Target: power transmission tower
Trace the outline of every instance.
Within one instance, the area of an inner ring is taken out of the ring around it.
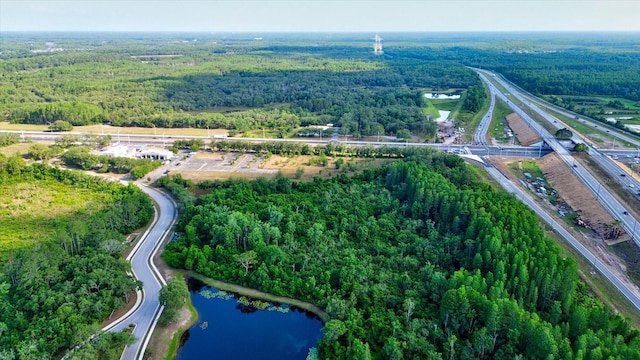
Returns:
[[[381,55],[383,54],[382,39],[379,35],[376,34],[374,38],[374,54],[377,55]]]

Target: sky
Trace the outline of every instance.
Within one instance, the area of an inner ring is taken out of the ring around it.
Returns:
[[[640,0],[634,0],[277,0],[42,0],[0,0],[0,32],[11,31],[139,31],[198,32],[379,32],[492,31],[640,31]]]

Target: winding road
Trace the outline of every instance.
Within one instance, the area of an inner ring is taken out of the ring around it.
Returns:
[[[157,208],[152,224],[143,235],[127,258],[131,262],[133,275],[143,283],[143,289],[137,293],[137,300],[135,306],[121,318],[103,329],[105,331],[121,331],[131,325],[135,326],[133,333],[137,342],[125,348],[121,359],[142,359],[152,333],[162,309],[159,303],[159,291],[162,285],[166,284],[156,267],[153,265],[152,258],[158,250],[163,240],[177,219],[177,210],[176,205],[169,195],[145,185],[140,182],[135,183],[156,202]]]

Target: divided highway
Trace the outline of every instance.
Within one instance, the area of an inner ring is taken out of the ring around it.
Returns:
[[[543,139],[560,157],[574,172],[577,176],[593,193],[595,198],[602,203],[605,208],[609,211],[614,218],[619,220],[623,225],[625,230],[639,246],[640,244],[640,222],[632,217],[628,210],[587,170],[583,167],[577,164],[568,150],[550,133],[533,119],[522,109],[514,104],[503,94],[497,90],[493,90],[496,96],[501,98],[535,131],[540,135]],[[623,171],[615,164],[610,161],[606,156],[601,154],[597,149],[589,147],[589,155],[597,162],[601,162],[605,169],[614,167],[617,171],[617,176],[622,177]],[[527,103],[518,90],[495,76],[491,76],[492,80],[497,82],[502,86],[521,102]],[[552,116],[546,113],[534,104],[530,104],[529,108],[537,113],[551,123],[554,121]],[[637,189],[640,185],[635,179],[629,179]],[[482,81],[488,81],[485,76]],[[488,72],[482,72],[486,75]]]
[[[544,220],[559,234],[566,240],[577,250],[613,284],[630,302],[636,309],[640,311],[640,298],[636,287],[631,288],[621,281],[609,270],[607,266],[598,260],[597,257],[586,248],[568,232],[552,217],[534,201],[530,195],[518,186],[514,184],[503,174],[495,168],[491,167],[486,167],[487,172],[506,190],[510,192],[530,207],[538,216]],[[587,178],[592,176],[587,170],[577,165],[567,158],[571,158],[567,151],[562,147],[559,154],[572,168],[583,181]],[[603,203],[607,203],[613,200],[610,194],[598,184],[598,188],[595,193]],[[479,127],[480,130],[477,136],[484,138],[486,134],[487,125],[483,124],[485,121],[490,123],[491,115],[489,111],[483,118]],[[522,117],[526,116],[530,125],[535,129],[541,129],[540,125],[535,123],[531,118],[520,109],[513,106],[510,102],[506,101]],[[496,88],[489,83],[489,88],[493,96],[499,96],[505,100],[504,94],[498,92]],[[555,142],[555,138],[550,138],[550,135],[546,132],[539,132],[545,141],[549,140]],[[488,82],[487,78],[481,73],[481,80]],[[555,149],[559,144],[556,143],[549,143]]]
[[[143,282],[143,290],[138,292],[137,301],[135,307],[121,318],[103,329],[105,331],[122,331],[130,325],[136,325],[132,333],[137,339],[135,343],[125,348],[121,359],[142,359],[149,340],[161,311],[159,300],[159,291],[162,285],[165,285],[165,281],[153,264],[152,259],[166,235],[171,229],[177,218],[177,210],[175,202],[166,194],[140,183],[135,183],[154,200],[159,208],[150,227],[140,240],[127,258],[131,263],[134,276]]]

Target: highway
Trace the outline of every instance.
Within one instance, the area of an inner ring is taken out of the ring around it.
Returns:
[[[474,140],[476,144],[486,145],[486,136],[492,119],[495,106],[495,93],[496,91],[492,84],[486,78],[484,74],[478,73],[480,77],[490,89],[490,103],[489,108],[487,112],[483,117],[480,122],[474,134]]]
[[[590,127],[597,130],[605,129],[606,134],[634,145],[640,149],[640,140],[625,133],[624,133],[618,128],[612,125],[590,119],[580,114],[575,113],[548,102],[543,99],[534,96],[523,89],[505,79],[500,75],[496,74],[502,80],[509,83],[512,86],[517,89],[521,96],[527,99],[527,103],[534,103],[539,107],[550,109],[556,113],[563,115],[572,119],[577,119],[586,126]],[[565,127],[567,126],[559,120],[560,125],[555,126],[558,128]]]
[[[461,153],[466,148],[470,149],[471,154],[482,156],[487,155],[497,155],[509,157],[527,157],[534,158],[546,155],[551,152],[551,149],[543,147],[497,146],[458,144],[422,143],[408,142],[376,142],[354,141],[339,142],[340,145],[355,146],[368,146],[377,147],[381,146],[400,147],[407,146],[430,147],[446,152]],[[174,141],[180,139],[196,139],[211,140],[211,138],[194,136],[173,136],[164,140],[152,135],[127,135],[121,134],[121,144],[134,146],[153,145],[170,145]],[[275,139],[245,138],[226,138],[223,140],[232,141],[261,142],[284,142],[305,143],[311,145],[326,145],[330,143],[330,140],[307,139]],[[57,137],[63,135],[59,133],[44,132],[0,131],[3,132],[24,133],[24,135],[30,137],[32,141],[49,142],[54,142]],[[617,151],[624,156],[632,152]]]
[[[538,204],[527,192],[512,182],[502,173],[492,166],[489,166],[484,168],[505,190],[513,194],[530,208],[560,235],[565,239],[602,274],[625,296],[636,309],[640,311],[640,297],[636,288],[630,288],[617,277],[606,265],[599,261],[596,256],[587,249],[560,224],[542,208]],[[483,117],[474,136],[477,141],[486,139],[486,132],[491,121],[492,115],[492,105],[489,111]],[[489,84],[492,99],[503,94],[499,94],[497,88]],[[488,82],[487,78],[480,74],[482,80]],[[574,167],[571,167],[576,171],[579,170]]]
[[[622,223],[625,230],[633,239],[640,246],[640,225],[638,220],[633,218],[627,209],[586,169],[575,161],[569,151],[550,133],[533,119],[521,108],[512,103],[504,94],[496,90],[495,86],[492,86],[495,95],[502,99],[535,131],[541,136],[544,142],[548,144],[573,171],[582,182],[592,191],[594,195],[612,215],[616,219]],[[602,154],[596,149],[589,147],[589,155],[607,171],[612,172],[619,177],[629,178],[628,182],[638,190],[640,187],[640,182],[628,176],[621,176],[624,172],[606,156]],[[518,90],[495,76],[490,76],[492,80],[497,82],[516,98],[523,103],[527,102],[519,92]],[[546,113],[534,104],[530,104],[529,108],[536,112],[546,120],[553,124],[554,118],[550,115]],[[483,72],[485,76],[482,81],[487,81],[487,73]]]
[[[530,195],[514,184],[495,168],[489,167],[484,169],[507,191],[510,192],[532,209],[535,213],[553,228],[556,232],[570,243],[583,256],[625,296],[636,309],[640,311],[640,298],[637,292],[629,288],[622,282],[610,271],[606,265],[601,262],[573,236],[568,232],[552,217],[533,200]]]
[[[153,264],[151,259],[158,250],[164,237],[171,229],[177,218],[177,210],[175,202],[166,194],[140,183],[135,183],[153,199],[159,208],[150,227],[141,238],[127,258],[131,263],[134,276],[143,282],[143,290],[138,292],[137,301],[135,307],[121,318],[103,329],[105,331],[122,331],[130,325],[136,325],[132,333],[137,339],[135,343],[125,348],[121,359],[142,359],[149,340],[161,311],[159,300],[159,289],[166,283]]]

